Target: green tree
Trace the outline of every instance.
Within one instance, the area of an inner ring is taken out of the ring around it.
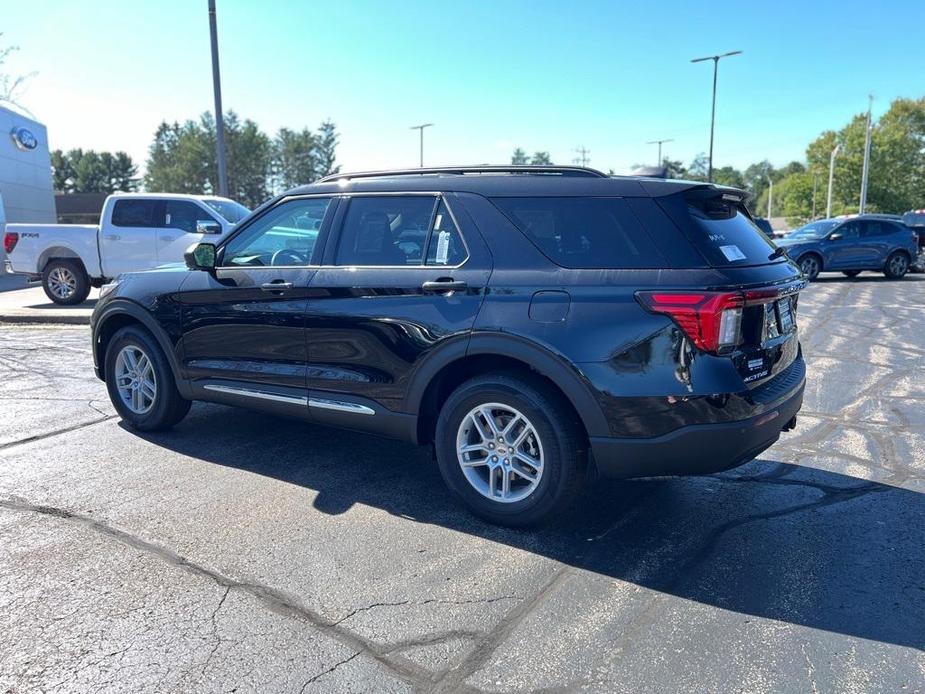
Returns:
[[[688,171],[681,160],[671,160],[665,156],[662,162],[662,166],[666,169],[667,177],[675,179],[685,179],[689,178]]]
[[[699,153],[692,161],[686,172],[688,180],[704,181],[708,180],[709,161],[707,157],[704,153]]]
[[[334,123],[328,119],[319,126],[316,138],[315,154],[316,164],[316,179],[340,172],[340,166],[336,164],[336,148],[339,143],[339,137]]]
[[[745,188],[743,173],[731,166],[724,166],[713,171],[713,179],[716,184],[721,185],[739,188]]]
[[[535,165],[551,165],[552,163],[549,153],[546,151],[536,151],[533,155],[530,164]]]
[[[273,142],[273,173],[274,183],[273,187],[276,192],[281,192],[316,180],[318,167],[315,159],[316,138],[310,130],[306,129],[297,132],[284,127],[279,130]]]
[[[51,157],[53,180],[55,190],[66,193],[111,193],[119,191],[127,192],[137,190],[138,185],[137,168],[131,158],[124,152],[111,153],[107,152],[84,151],[78,148],[64,153],[60,150],[52,151]]]
[[[529,158],[526,152],[520,147],[516,147],[512,155],[511,160],[511,165],[525,165],[529,164]]]

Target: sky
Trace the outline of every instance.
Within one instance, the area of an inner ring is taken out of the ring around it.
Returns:
[[[663,2],[510,0],[378,1],[217,0],[223,104],[271,134],[281,127],[314,128],[327,117],[336,122],[341,138],[337,159],[345,171],[418,166],[418,133],[409,126],[432,121],[425,135],[425,165],[508,163],[514,147],[549,151],[555,163],[572,163],[578,147],[587,148],[590,166],[619,173],[658,160],[654,139],[666,139],[664,155],[687,162],[709,147],[712,63],[691,64],[690,59],[739,49],[744,53],[719,62],[714,165],[743,167],[766,158],[776,165],[804,158],[806,145],[825,129],[839,129],[873,97],[875,119],[895,97],[925,97],[925,54],[910,28],[925,25],[925,1],[884,2]],[[158,122],[190,119],[213,107],[207,0],[36,0],[2,14],[0,45],[18,45],[5,67],[13,74],[33,73],[17,100],[48,127],[50,148],[126,151],[142,166]]]

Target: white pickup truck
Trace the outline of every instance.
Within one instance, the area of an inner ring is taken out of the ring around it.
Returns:
[[[111,195],[105,200],[99,225],[75,225],[7,224],[3,237],[7,271],[27,275],[36,281],[41,280],[45,293],[55,303],[69,305],[84,302],[92,286],[99,286],[122,273],[149,269],[163,264],[182,261],[184,252],[192,243],[203,240],[204,235],[216,242],[250,212],[247,208],[227,198],[178,194],[119,193]]]

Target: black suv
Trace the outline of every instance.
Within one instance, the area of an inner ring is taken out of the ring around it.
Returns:
[[[799,271],[753,224],[742,203],[745,193],[708,184],[606,175],[578,167],[475,167],[337,175],[287,193],[263,205],[218,244],[194,244],[186,254],[187,265],[125,275],[103,289],[91,323],[95,366],[123,420],[140,431],[167,428],[183,419],[193,399],[243,406],[432,446],[446,485],[473,511],[497,524],[532,524],[562,509],[594,474],[617,478],[715,472],[748,462],[793,426],[802,402],[805,374],[796,328],[797,293],[805,286]]]

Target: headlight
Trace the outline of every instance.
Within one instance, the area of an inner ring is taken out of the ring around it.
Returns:
[[[101,286],[100,291],[99,298],[103,299],[113,291],[119,286],[119,279],[114,280]]]

